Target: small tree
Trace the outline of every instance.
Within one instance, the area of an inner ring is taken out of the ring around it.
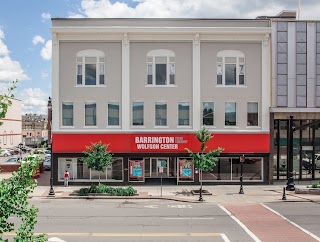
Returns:
[[[86,150],[82,153],[86,156],[81,160],[84,162],[88,164],[88,168],[93,169],[99,171],[99,186],[100,184],[100,172],[104,172],[106,167],[110,166],[112,163],[112,154],[108,151],[107,150],[109,144],[104,144],[103,145],[101,141],[98,143],[94,143],[93,142],[91,146],[86,146]]]
[[[196,132],[196,138],[198,139],[201,144],[201,153],[195,153],[190,150],[187,147],[186,149],[188,152],[194,163],[194,165],[199,171],[200,185],[201,183],[199,201],[203,201],[202,194],[202,171],[210,172],[216,165],[217,160],[218,162],[218,158],[217,158],[224,149],[220,147],[217,148],[219,149],[213,150],[208,151],[210,152],[204,153],[207,148],[205,145],[213,136],[211,135],[205,127]]]
[[[1,94],[0,95],[0,119],[5,118],[6,112],[7,114],[8,109],[12,104],[11,100],[9,99],[14,98],[13,91],[16,87],[16,85],[18,81],[16,80],[17,81],[13,81],[12,86],[9,87],[7,93]],[[4,122],[0,122],[0,127],[3,123]]]
[[[18,172],[14,172],[8,180],[2,180],[0,183],[0,241],[3,241],[3,233],[15,231],[14,224],[8,221],[9,217],[14,215],[21,219],[21,223],[13,240],[15,242],[30,242],[28,241],[42,242],[47,241],[47,235],[43,234],[35,236],[33,231],[36,223],[37,223],[37,215],[38,209],[33,205],[30,207],[27,200],[29,195],[34,189],[36,186],[36,181],[32,179],[32,175],[38,166],[41,159],[40,157],[34,159],[31,155],[26,158],[19,168]]]

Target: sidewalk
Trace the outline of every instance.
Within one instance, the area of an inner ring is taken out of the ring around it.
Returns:
[[[279,202],[303,202],[305,201],[320,202],[320,195],[302,194],[296,194],[293,192],[286,191],[286,200],[282,200],[283,194],[283,189],[286,185],[286,181],[275,181],[275,184],[271,185],[243,185],[244,194],[239,194],[240,185],[204,185],[203,190],[209,191],[213,195],[203,195],[205,202],[216,203],[256,203]],[[100,199],[162,199],[173,200],[183,202],[198,202],[199,195],[193,195],[190,190],[197,190],[201,187],[198,185],[167,185],[162,187],[162,197],[161,194],[161,185],[155,185],[151,186],[143,185],[133,185],[133,189],[137,190],[138,195],[130,197],[104,196],[77,197],[68,195],[83,187],[88,187],[90,184],[86,186],[72,186],[67,187],[61,186],[54,186],[54,190],[55,194],[54,199],[75,199],[80,198],[85,199],[89,198]],[[45,172],[43,175],[43,172],[38,180],[38,185],[30,196],[31,198],[46,199],[47,200],[50,188],[48,176],[50,172]],[[306,188],[306,186],[316,182],[314,181],[300,182],[296,181],[296,188]],[[11,174],[7,173],[0,173],[0,180],[9,178]]]

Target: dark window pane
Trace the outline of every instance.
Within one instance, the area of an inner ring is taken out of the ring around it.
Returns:
[[[65,126],[73,126],[73,104],[71,103],[63,103],[62,106],[62,125]]]
[[[178,110],[179,108],[178,117],[179,115],[178,125],[182,126],[186,126],[189,125],[189,103],[185,102],[186,103],[179,103],[179,105]]]
[[[152,75],[149,75],[147,76],[148,80],[148,84],[152,84]]]
[[[92,104],[86,104],[85,107],[85,126],[95,126],[96,124],[96,104],[94,103]]]
[[[167,72],[166,68],[167,70],[166,64],[156,64],[156,85],[166,85],[166,80]]]
[[[96,85],[96,64],[86,64],[85,67],[85,85]]]
[[[203,105],[203,125],[213,126],[214,124],[214,103],[212,102],[204,102]]]
[[[217,75],[217,83],[218,85],[222,85],[222,75]]]
[[[172,74],[170,76],[170,84],[175,84],[175,76],[176,75]]]
[[[77,75],[77,85],[82,85],[82,75]]]
[[[112,102],[108,103],[108,125],[111,126],[113,125],[118,126],[119,124],[119,103],[113,102],[115,103],[110,103]]]
[[[226,64],[225,67],[225,85],[236,85],[236,64]]]
[[[140,126],[144,125],[144,109],[143,102],[133,102],[132,109],[133,107],[133,114],[132,112],[133,117],[132,124],[135,126]]]
[[[236,103],[232,103],[230,102],[225,104],[225,125],[228,126],[236,126]]]
[[[166,126],[167,124],[167,104],[163,103],[156,103],[155,114],[156,121],[155,125],[158,126]]]
[[[250,126],[258,126],[258,103],[248,103],[248,104],[247,108],[248,106],[247,121],[247,125]]]
[[[105,84],[104,79],[104,75],[100,75],[99,78],[99,83],[100,85],[104,85]]]
[[[239,85],[244,85],[244,75],[239,75]]]

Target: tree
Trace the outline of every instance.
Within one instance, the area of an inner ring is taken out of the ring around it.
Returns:
[[[92,145],[90,146],[86,146],[86,150],[82,153],[86,156],[81,160],[84,162],[88,164],[88,168],[101,172],[104,172],[106,167],[110,166],[112,163],[112,155],[107,149],[109,145],[110,144],[104,144],[103,145],[101,141],[97,143],[92,143]],[[100,173],[99,174],[99,186],[100,184]]]
[[[210,172],[216,165],[217,160],[218,162],[218,158],[217,158],[224,149],[220,147],[217,148],[219,149],[213,150],[208,151],[210,152],[205,153],[206,148],[207,150],[206,143],[213,137],[208,131],[204,126],[203,128],[196,132],[196,137],[199,141],[201,144],[201,153],[195,153],[190,150],[187,147],[186,149],[188,152],[194,163],[194,167],[198,169],[199,171],[200,185],[201,183],[199,201],[203,201],[202,194],[202,171]]]
[[[18,81],[16,80],[17,81],[13,81],[12,86],[11,85],[8,89],[8,92],[1,95],[0,96],[0,119],[1,119],[5,118],[6,112],[7,114],[8,109],[12,104],[11,100],[9,99],[14,98],[14,94],[12,93],[15,88]],[[4,122],[0,122],[0,127],[3,123]]]
[[[40,157],[34,158],[31,155],[25,158],[18,171],[13,173],[11,177],[7,180],[2,180],[0,183],[0,241],[3,241],[3,233],[14,231],[14,225],[12,222],[8,222],[9,217],[15,215],[16,217],[21,219],[21,223],[17,231],[13,241],[16,242],[27,242],[31,241],[38,242],[42,242],[47,241],[47,235],[43,234],[35,236],[33,231],[36,223],[37,223],[37,215],[38,209],[33,205],[30,207],[27,200],[29,195],[34,189],[36,186],[36,181],[31,178],[42,159]]]

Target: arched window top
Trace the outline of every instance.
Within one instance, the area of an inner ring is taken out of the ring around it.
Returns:
[[[147,53],[147,57],[152,57],[156,56],[158,57],[162,56],[169,57],[175,57],[175,53],[173,51],[165,49],[154,49],[156,50],[152,50]]]
[[[242,52],[238,50],[225,50],[221,51],[217,53],[217,57],[240,57],[244,58],[245,56],[246,55]]]
[[[93,49],[85,49],[87,50],[82,50],[78,52],[76,56],[79,57],[89,57],[87,56],[91,57],[89,56],[96,57],[103,57],[105,56],[104,52],[99,50]]]

